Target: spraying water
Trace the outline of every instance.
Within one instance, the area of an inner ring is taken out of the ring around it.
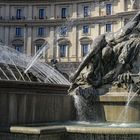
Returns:
[[[19,52],[7,46],[1,45],[0,46],[0,53],[1,51],[0,58],[0,70],[2,77],[1,75],[1,79],[10,80],[15,80],[30,81],[34,81],[34,77],[36,80],[36,81],[41,82],[57,84],[63,84],[68,85],[70,84],[68,80],[56,70],[47,64],[45,63],[41,63],[39,57],[42,52],[47,49],[48,49],[48,45],[44,44],[41,49],[41,50],[37,52],[37,53],[33,58]],[[33,76],[30,76],[31,75]]]
[[[50,47],[45,43],[44,43],[34,56],[30,62],[27,66],[24,72],[24,73],[28,73],[27,72],[33,65],[39,57],[43,52],[44,51],[48,49]]]
[[[129,114],[128,116],[129,111],[129,107],[131,102],[137,94],[137,92],[134,93],[133,90],[133,86],[131,83],[130,88],[130,90],[128,94],[127,101],[125,107],[122,111],[120,115],[119,114],[118,122],[122,121],[123,123],[122,124],[124,125],[126,121],[127,123],[128,119]]]

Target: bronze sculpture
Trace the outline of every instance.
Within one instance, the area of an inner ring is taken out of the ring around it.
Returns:
[[[71,76],[71,80],[72,84],[70,89],[69,92],[70,92],[78,88],[85,86],[92,86],[94,89],[99,88],[103,85],[107,84],[118,83],[116,84],[124,83],[128,86],[128,90],[130,84],[133,84],[133,90],[139,93],[139,85],[140,81],[139,77],[140,62],[139,64],[140,56],[140,11],[133,19],[122,28],[118,31],[114,33],[108,33],[100,36],[93,41],[93,45],[90,53],[86,56],[84,60],[80,65],[75,73]],[[84,68],[86,68],[85,72],[82,72]]]

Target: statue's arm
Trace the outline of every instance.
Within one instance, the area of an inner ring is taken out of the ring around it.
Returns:
[[[94,55],[98,55],[99,50],[103,50],[101,49],[106,46],[106,44],[105,35],[103,35],[99,36],[99,37],[95,39],[93,43],[94,43],[92,47],[90,52],[86,55],[84,59],[80,64],[78,68],[74,74],[71,78],[72,79],[70,79],[73,83],[75,80],[83,69],[86,67],[93,57]]]
[[[81,62],[78,68],[74,74],[75,75],[72,75],[70,79],[72,83],[73,82],[75,81],[75,80],[83,69],[87,66],[90,60],[92,59],[93,55],[93,50],[85,57],[84,61]]]

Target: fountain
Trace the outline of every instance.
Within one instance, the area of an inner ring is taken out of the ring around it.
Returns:
[[[94,40],[90,53],[86,56],[84,60],[80,65],[75,73],[71,77],[72,84],[69,90],[69,94],[73,96],[75,101],[75,105],[77,109],[77,118],[83,121],[88,121],[92,122],[89,124],[81,123],[82,126],[72,127],[67,128],[72,134],[71,140],[79,140],[77,139],[86,140],[93,140],[97,139],[104,140],[106,139],[111,140],[118,139],[116,140],[129,139],[133,140],[140,139],[140,123],[139,125],[140,119],[140,80],[140,11],[131,21],[118,31],[114,33],[108,33],[100,36]]]
[[[32,58],[16,52],[12,49],[6,46],[0,46],[1,55],[0,56],[0,133],[0,137],[2,140],[6,139],[10,139],[14,140],[18,139],[31,140],[62,140],[66,139],[73,140],[139,140],[140,138],[140,92],[140,46],[140,11],[132,20],[116,33],[107,33],[98,37],[98,38],[94,40],[91,51],[80,65],[76,72],[72,75],[71,80],[72,84],[69,88],[70,83],[54,69],[46,64],[44,64],[37,60],[39,56],[40,52],[35,55],[33,61]],[[76,113],[74,106],[74,101],[77,112],[77,118]],[[68,87],[69,89],[69,96],[67,92]]]
[[[132,111],[133,117],[129,113],[126,115],[131,117],[130,121],[128,118],[128,122],[136,122],[140,120],[138,105],[139,107],[139,98],[138,94],[140,93],[139,86],[140,77],[139,73],[140,67],[140,50],[139,52],[140,46],[140,11],[131,21],[117,32],[115,33],[111,33],[99,36],[94,42],[91,52],[87,55],[75,73],[71,78],[71,80],[73,83],[69,91],[72,96],[73,94],[76,99],[82,101],[80,102],[86,102],[86,106],[88,106],[87,110],[83,109],[86,112],[82,112],[82,108],[81,110],[82,114],[85,113],[85,120],[94,120],[90,119],[97,115],[101,117],[102,111],[101,107],[96,110],[98,110],[97,114],[93,112],[97,109],[93,106],[94,102],[101,100],[102,106],[105,110],[105,117],[103,116],[107,121],[111,121],[116,122],[119,114],[124,106],[126,101],[126,109],[130,111],[129,107],[130,103],[134,102]],[[86,114],[90,109],[93,111],[90,116]],[[84,103],[81,103],[81,107],[85,108]],[[93,121],[98,121],[99,117]],[[113,105],[116,101],[117,105]],[[128,95],[128,100],[126,99]]]
[[[49,65],[45,63],[41,63],[38,58],[44,49],[48,49],[48,44],[44,44],[41,49],[37,52],[33,58],[19,52],[18,52],[11,48],[7,46],[0,45],[0,49],[1,53],[0,58],[0,73],[1,71],[0,78],[3,79],[21,81],[36,81],[46,83],[63,84],[68,85],[70,84],[68,80],[63,77],[60,73],[53,68],[49,66]],[[33,76],[28,76],[31,75]],[[7,70],[4,70],[5,69]]]

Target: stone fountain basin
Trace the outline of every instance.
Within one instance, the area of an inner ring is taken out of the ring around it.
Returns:
[[[92,138],[94,140],[98,139],[103,140],[110,138],[108,139],[110,140],[114,140],[115,137],[117,140],[121,140],[125,138],[128,138],[132,140],[139,140],[140,136],[140,124],[130,123],[131,124],[127,123],[126,125],[122,124],[116,124],[116,125],[109,123],[102,123],[82,122],[73,122],[67,121],[69,122],[55,122],[51,123],[35,124],[21,125],[15,126],[11,126],[8,131],[8,129],[0,128],[1,134],[0,132],[0,137],[13,138],[13,140],[16,139],[27,139],[28,137],[28,140],[48,140],[46,139],[53,140],[63,140],[67,139],[72,140],[88,140]]]
[[[74,120],[75,118],[75,111],[72,97],[67,94],[67,89],[68,91],[69,86],[65,85],[49,84],[44,83],[32,82],[14,81],[0,80],[0,126],[15,125],[22,124],[37,123],[41,123],[53,121],[61,121]]]
[[[87,122],[78,122],[74,121],[74,122],[69,121],[67,122],[60,122],[54,123],[56,122],[51,123],[41,124],[34,125],[32,124],[24,126],[12,126],[10,127],[10,131],[13,133],[26,133],[33,134],[50,133],[58,133],[63,132],[74,133],[86,133],[103,134],[136,134],[140,134],[140,124],[132,123],[119,123],[113,124],[109,123]]]

